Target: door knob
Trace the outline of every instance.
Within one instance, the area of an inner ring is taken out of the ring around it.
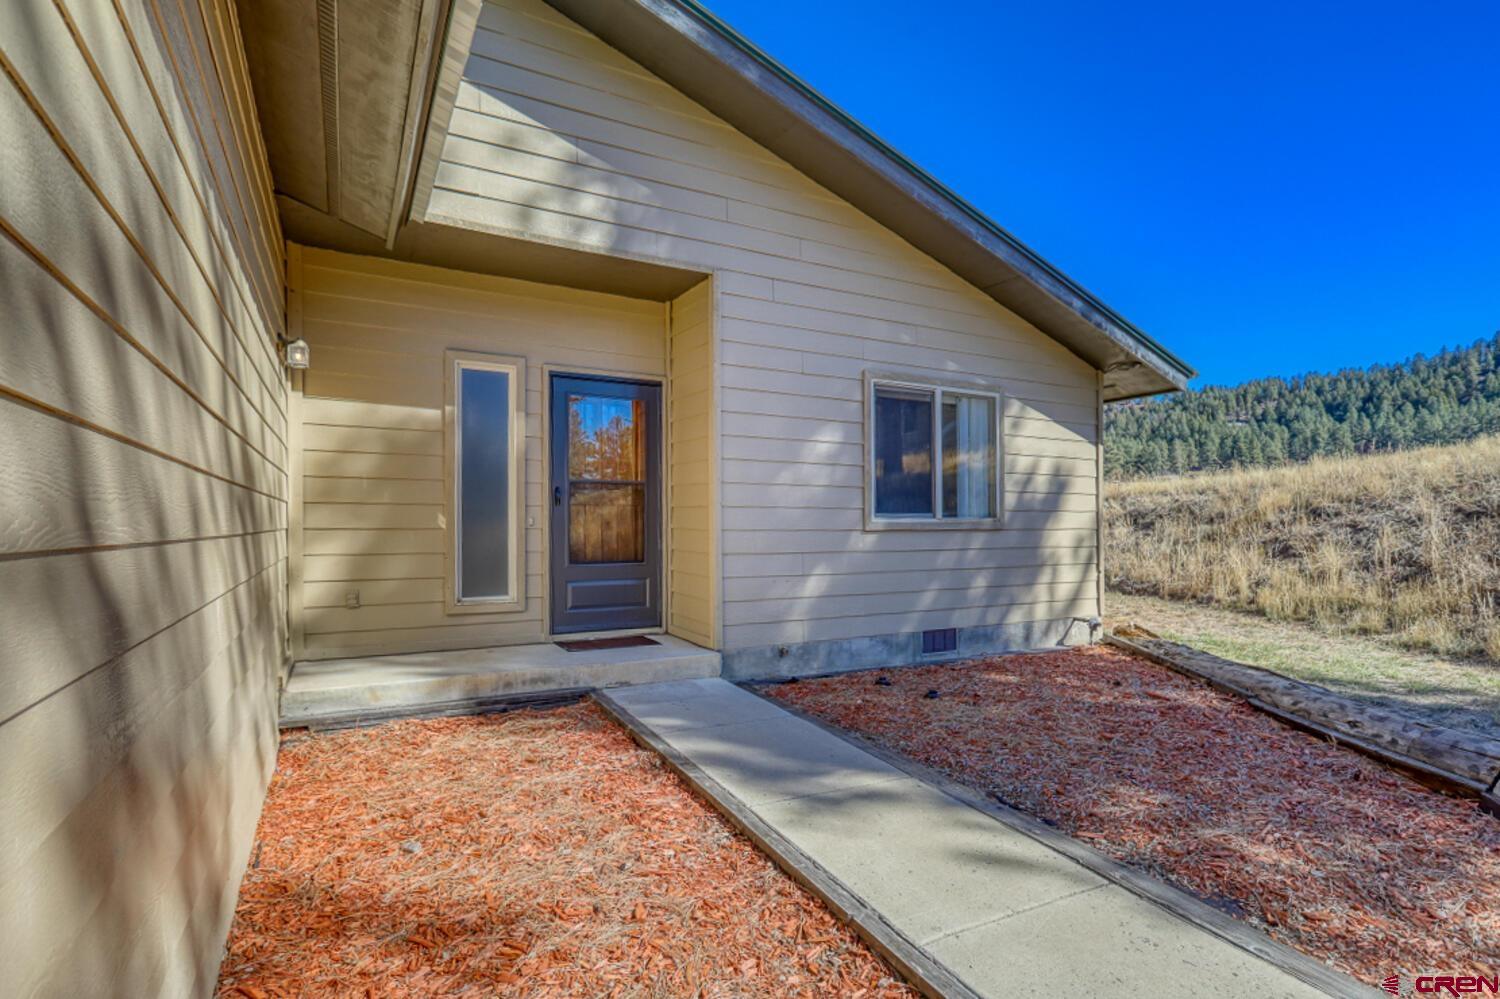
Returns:
[[[560,485],[555,485],[553,492],[553,498],[554,506],[560,507],[562,504],[562,490]]]

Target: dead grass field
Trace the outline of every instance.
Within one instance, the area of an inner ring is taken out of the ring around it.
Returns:
[[[324,735],[293,734],[284,741],[240,897],[217,992],[224,997],[410,996],[623,997],[915,996],[856,936],[691,793],[659,761],[589,703],[549,711],[395,723]]]
[[[1129,593],[1210,602],[1279,619],[1311,621],[1332,630],[1389,635],[1402,644],[1447,655],[1482,656],[1500,662],[1500,436],[1452,446],[1344,459],[1321,459],[1302,465],[1112,483],[1106,494],[1106,570],[1112,588]]]
[[[1286,727],[1242,701],[1118,650],[1096,647],[1061,652],[1000,657],[963,664],[862,672],[767,688],[775,697],[869,738],[1052,823],[1122,861],[1147,870],[1257,925],[1283,942],[1373,985],[1394,973],[1500,974],[1500,823],[1473,803],[1434,792],[1366,757]]]
[[[1403,647],[1384,635],[1341,634],[1308,623],[1270,620],[1254,614],[1201,603],[1111,592],[1106,598],[1106,623],[1113,627],[1129,622],[1140,625],[1166,638],[1228,659],[1268,669],[1298,680],[1319,684],[1345,696],[1405,712],[1430,723],[1500,738],[1500,664],[1481,660],[1453,658]]]

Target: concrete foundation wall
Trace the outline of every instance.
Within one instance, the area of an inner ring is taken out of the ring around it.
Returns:
[[[1075,644],[1090,640],[1087,624],[1069,619],[957,628],[958,649],[952,653],[923,656],[921,632],[900,633],[724,651],[721,672],[725,678],[737,681],[813,676],[884,667],[913,665]]]
[[[205,996],[211,994],[276,749],[276,697],[285,650],[287,391],[275,344],[283,319],[282,249],[230,0],[59,2],[0,3],[0,303],[0,679],[0,996]]]

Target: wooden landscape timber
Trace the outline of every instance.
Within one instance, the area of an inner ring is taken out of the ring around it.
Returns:
[[[1290,679],[1260,668],[1224,659],[1180,644],[1156,638],[1126,638],[1113,633],[1106,636],[1106,642],[1239,697],[1290,724],[1330,738],[1410,772],[1429,783],[1480,797],[1487,809],[1500,816],[1500,803],[1495,796],[1496,785],[1500,780],[1500,740],[1424,723],[1401,713],[1377,708],[1333,693],[1316,685]]]

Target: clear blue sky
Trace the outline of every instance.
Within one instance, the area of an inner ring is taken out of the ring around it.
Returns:
[[[1241,4],[1043,0],[916,2],[909,0],[705,0],[721,17],[879,135],[1200,370],[1199,385],[1387,362],[1492,335],[1500,326],[1500,3],[1490,0],[1425,3],[1287,1]]]

